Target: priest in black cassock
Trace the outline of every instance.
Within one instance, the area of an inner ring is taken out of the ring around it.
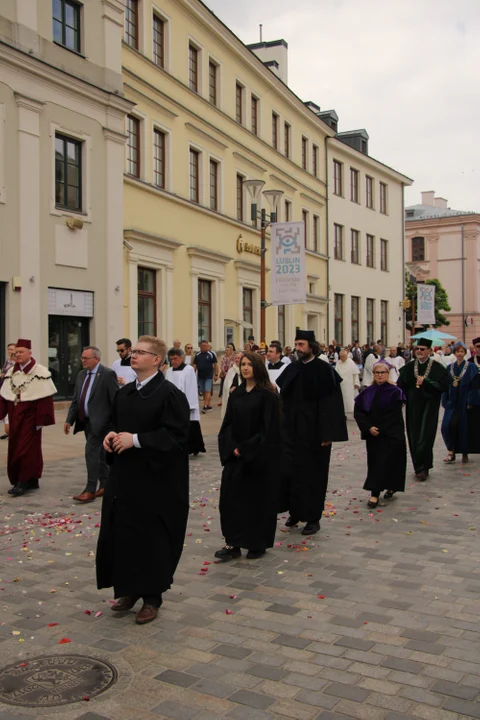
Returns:
[[[480,454],[480,434],[479,430],[480,426],[480,337],[473,339],[471,344],[474,346],[475,352],[468,361],[473,364],[477,371],[477,378],[473,380],[468,398],[467,419],[468,417],[468,454]]]
[[[429,471],[433,466],[433,449],[437,431],[439,411],[442,393],[446,391],[449,385],[447,370],[431,356],[432,341],[427,338],[419,338],[415,350],[415,360],[409,362],[401,369],[397,385],[402,390],[407,399],[406,410],[406,424],[409,447],[416,478],[421,481],[428,479]]]
[[[340,386],[341,378],[330,365],[316,357],[319,351],[313,331],[298,330],[295,339],[295,350],[299,360],[287,366],[275,383],[280,387],[284,416],[282,458],[282,488],[279,512],[289,511],[290,515],[286,523],[286,527],[293,527],[300,521],[307,522],[301,534],[312,535],[319,531],[321,517],[324,509],[328,480],[332,441],[348,441],[344,406]]]
[[[189,481],[188,448],[190,411],[189,404],[184,394],[164,378],[160,370],[166,355],[166,345],[155,336],[141,336],[132,352],[131,366],[136,372],[137,380],[124,386],[115,397],[112,414],[112,423],[115,430],[105,437],[104,445],[112,469],[104,495],[101,526],[97,550],[97,585],[99,589],[113,587],[117,601],[111,608],[115,611],[129,611],[141,597],[144,603],[136,618],[137,624],[144,624],[155,619],[162,601],[162,594],[172,585],[174,573],[182,553],[189,507]]]

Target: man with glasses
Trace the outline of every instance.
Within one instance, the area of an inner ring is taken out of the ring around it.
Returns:
[[[64,426],[64,431],[67,436],[74,425],[74,434],[83,431],[86,439],[85,454],[87,473],[87,482],[85,488],[80,494],[73,497],[77,502],[88,503],[103,495],[109,472],[103,447],[103,439],[111,427],[111,412],[114,398],[118,390],[117,376],[114,371],[101,364],[101,353],[98,347],[88,346],[83,349],[81,359],[83,368],[77,376],[73,397]]]
[[[136,380],[136,374],[131,368],[131,350],[132,344],[130,339],[126,338],[121,338],[116,343],[117,347],[116,351],[119,355],[118,359],[114,361],[112,368],[116,374],[119,385],[123,385]]]
[[[408,441],[416,478],[421,481],[428,479],[429,471],[433,466],[433,448],[436,437],[441,396],[448,388],[448,371],[431,357],[432,340],[425,338],[419,338],[415,350],[415,360],[409,362],[401,369],[397,385],[404,393],[407,399],[406,412],[406,424]]]
[[[139,599],[143,598],[143,605],[136,617],[136,624],[145,624],[155,619],[162,602],[162,594],[169,589],[183,549],[189,506],[189,480],[188,449],[190,410],[186,396],[159,372],[166,355],[166,344],[154,336],[141,336],[132,352],[132,365],[138,380],[121,389],[115,398],[112,416],[113,429],[103,440],[111,470],[102,508],[102,519],[97,551],[97,584],[99,589],[113,587],[117,601],[112,607],[113,612],[125,612],[133,608]]]

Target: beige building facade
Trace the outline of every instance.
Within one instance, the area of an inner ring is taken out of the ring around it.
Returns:
[[[404,186],[413,184],[409,178],[381,163],[368,155],[368,134],[363,130],[354,133],[342,133],[328,141],[328,194],[330,251],[329,256],[329,307],[331,336],[342,346],[358,340],[362,344],[380,339],[386,345],[395,345],[404,339],[404,313],[401,303],[404,298],[404,253],[403,244],[404,222]]]
[[[176,338],[195,347],[205,338],[218,350],[229,340],[241,347],[251,333],[260,341],[260,231],[252,226],[246,180],[263,180],[265,190],[282,190],[277,220],[306,221],[307,304],[266,308],[266,342],[277,338],[284,344],[293,343],[296,326],[312,328],[321,340],[326,339],[328,321],[326,139],[335,133],[288,89],[280,77],[286,77],[287,47],[285,41],[270,43],[260,58],[247,47],[198,0],[128,0],[126,9],[123,66],[125,96],[136,105],[126,122],[124,240],[124,333],[134,338],[145,332],[157,333],[169,342]],[[267,303],[269,299],[269,234],[267,228]],[[262,194],[259,207],[269,208]],[[266,51],[274,53],[270,63]]]
[[[18,336],[32,338],[35,358],[51,368],[61,396],[70,396],[84,343],[96,343],[114,354],[116,340],[122,332],[123,278],[123,208],[124,118],[132,105],[123,98],[121,63],[124,3],[120,0],[97,0],[83,3],[66,0],[3,0],[0,6],[0,339],[3,351],[6,342],[15,341]]]
[[[435,196],[435,191],[421,192],[421,203],[405,208],[405,248],[408,271],[418,280],[438,278],[447,293],[451,311],[444,313],[451,324],[440,329],[466,342],[480,335],[480,213],[453,210],[448,207],[448,201],[444,198]]]

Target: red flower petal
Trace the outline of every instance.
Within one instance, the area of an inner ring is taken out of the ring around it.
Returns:
[[[58,641],[58,644],[64,644],[69,643],[72,641],[68,638],[63,638]]]

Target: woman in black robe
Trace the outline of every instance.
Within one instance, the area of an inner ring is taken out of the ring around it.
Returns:
[[[240,370],[244,381],[229,397],[227,411],[219,433],[219,451],[223,470],[219,506],[222,532],[226,545],[214,554],[223,561],[241,556],[241,548],[247,548],[247,559],[254,559],[262,556],[267,548],[273,547],[277,520],[279,473],[280,419],[279,399],[270,381],[264,362],[258,354],[247,351],[241,361]]]
[[[373,365],[374,382],[355,398],[354,417],[361,432],[361,437],[366,440],[368,472],[363,488],[372,492],[368,503],[369,507],[377,507],[381,491],[387,488],[384,498],[389,499],[398,491],[403,492],[405,488],[406,462],[406,451],[405,430],[402,409],[406,399],[401,389],[389,382],[390,365],[382,360]]]

